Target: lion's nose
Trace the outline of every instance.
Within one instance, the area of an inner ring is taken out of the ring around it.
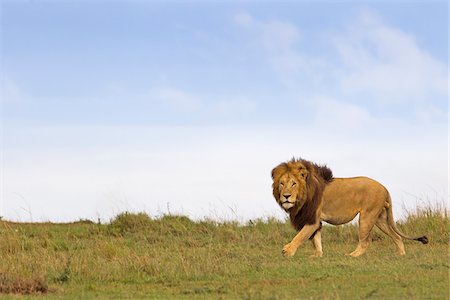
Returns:
[[[290,198],[291,196],[291,194],[285,194],[283,195],[286,200]]]

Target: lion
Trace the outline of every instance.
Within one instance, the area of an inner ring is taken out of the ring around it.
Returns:
[[[424,244],[428,244],[428,238],[424,236],[416,237],[407,236],[396,227],[393,217],[391,198],[388,191],[382,184],[368,177],[334,178],[331,170],[325,165],[318,165],[305,159],[294,159],[280,164],[272,170],[273,187],[273,195],[278,203],[289,215],[292,225],[298,232],[291,242],[285,245],[282,250],[282,254],[286,257],[290,257],[294,255],[299,246],[310,238],[315,249],[314,256],[321,257],[323,254],[321,240],[322,221],[335,225],[345,224],[353,220],[359,213],[359,242],[355,250],[347,255],[354,257],[362,255],[367,249],[370,243],[369,234],[375,225],[394,241],[399,255],[405,255],[405,250],[402,238],[419,241]]]

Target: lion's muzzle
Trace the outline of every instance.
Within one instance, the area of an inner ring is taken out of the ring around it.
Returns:
[[[284,192],[280,198],[281,206],[286,210],[290,209],[291,208],[295,205],[295,200],[292,201],[292,194],[288,192]]]
[[[282,207],[286,210],[287,210],[293,207],[296,204],[293,202],[288,201],[290,200],[285,200],[287,201],[282,202]]]

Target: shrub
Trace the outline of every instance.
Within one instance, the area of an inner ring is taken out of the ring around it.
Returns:
[[[111,233],[118,235],[124,235],[128,233],[134,233],[145,230],[151,226],[154,221],[145,213],[135,213],[125,212],[118,215],[113,219],[111,221],[108,227]]]

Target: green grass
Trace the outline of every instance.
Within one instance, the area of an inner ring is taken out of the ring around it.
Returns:
[[[449,219],[444,209],[424,209],[410,214],[399,226],[406,234],[426,234],[431,241],[425,246],[417,242],[405,241],[406,257],[397,257],[394,244],[382,233],[375,230],[372,235],[374,240],[366,254],[358,258],[352,258],[344,255],[354,250],[357,243],[357,227],[350,225],[337,227],[324,225],[323,235],[324,258],[309,258],[313,251],[309,242],[301,247],[293,258],[287,260],[281,256],[281,248],[296,234],[288,223],[269,219],[250,222],[245,226],[230,222],[220,223],[212,221],[194,222],[183,216],[165,216],[156,220],[143,213],[136,214],[126,213],[119,215],[108,224],[97,224],[86,221],[68,224],[36,224],[0,222],[0,291],[3,297],[38,298],[45,294],[46,298],[74,298],[93,299],[112,298],[257,299],[449,299],[449,254],[448,239]]]

